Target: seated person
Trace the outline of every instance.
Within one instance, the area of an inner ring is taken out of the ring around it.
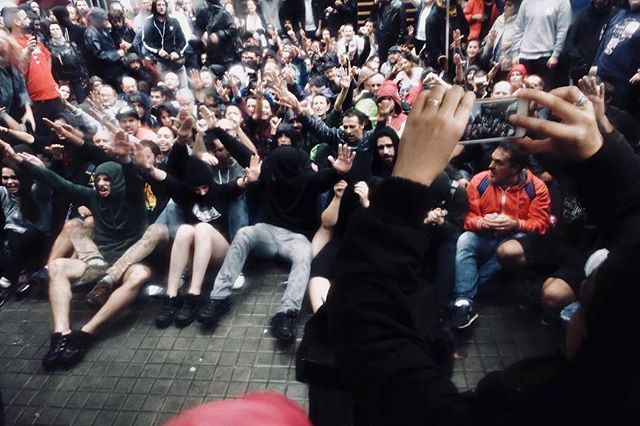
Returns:
[[[328,189],[350,170],[355,155],[345,146],[340,146],[338,159],[330,158],[334,168],[313,172],[307,154],[300,149],[287,145],[277,147],[265,158],[256,188],[264,210],[263,216],[256,225],[242,228],[233,240],[227,256],[216,278],[209,302],[199,313],[198,320],[205,325],[214,325],[231,307],[230,297],[232,285],[240,273],[248,256],[252,252],[262,257],[283,259],[292,263],[287,286],[280,306],[271,321],[271,334],[283,343],[290,344],[295,340],[294,321],[301,307],[309,277],[312,253],[309,237],[317,228],[316,208],[318,195]],[[208,118],[210,130],[223,144],[242,166],[248,166],[253,153],[238,141],[218,127],[214,115],[210,114]]]
[[[469,210],[464,222],[465,231],[458,240],[456,249],[455,280],[451,318],[451,326],[455,328],[466,328],[478,318],[473,303],[479,284],[486,282],[501,268],[501,262],[510,258],[522,256],[524,250],[522,244],[517,241],[534,232],[544,234],[549,226],[550,208],[550,197],[546,185],[530,171],[526,169],[527,155],[509,142],[503,142],[494,151],[489,169],[474,176],[467,187]]]
[[[98,250],[77,251],[79,259],[57,259],[51,263],[49,273],[50,277],[49,294],[53,317],[53,330],[50,348],[43,360],[44,368],[70,367],[81,361],[98,327],[103,324],[131,303],[135,298],[141,285],[147,280],[150,274],[149,268],[140,264],[132,265],[125,273],[120,287],[110,294],[112,289],[94,288],[88,297],[99,299],[108,298],[100,310],[80,330],[73,330],[70,323],[71,281],[82,276],[88,260],[97,257],[103,257],[108,261],[114,261],[130,246],[141,237],[147,226],[143,182],[136,167],[130,162],[128,144],[122,131],[116,138],[119,150],[114,149],[114,153],[121,155],[123,164],[110,161],[99,165],[95,171],[94,190],[69,182],[46,168],[37,157],[26,154],[16,154],[8,145],[4,146],[5,154],[21,165],[26,172],[81,205],[85,205],[93,212],[95,225],[95,240]]]

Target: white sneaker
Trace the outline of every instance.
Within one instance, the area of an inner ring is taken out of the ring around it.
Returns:
[[[240,273],[240,274],[234,282],[232,286],[233,289],[236,290],[240,289],[244,286],[245,282],[245,277],[243,273]]]

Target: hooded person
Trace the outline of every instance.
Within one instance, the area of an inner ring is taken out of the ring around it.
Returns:
[[[328,190],[350,170],[354,156],[347,147],[341,147],[337,159],[332,161],[333,167],[314,172],[308,154],[295,146],[279,146],[266,156],[263,162],[255,193],[262,203],[263,209],[257,216],[255,225],[242,228],[238,231],[215,281],[208,303],[199,311],[198,320],[205,325],[215,325],[231,306],[230,298],[232,286],[239,275],[250,252],[254,251],[269,259],[275,257],[291,262],[291,267],[282,301],[270,323],[271,334],[282,344],[289,345],[295,341],[295,319],[300,311],[308,282],[312,255],[310,240],[318,225],[317,202],[319,194]],[[209,130],[227,149],[240,164],[246,167],[253,153],[240,142],[218,127]]]
[[[390,80],[386,80],[382,85],[376,100],[378,112],[378,116],[377,119],[378,125],[386,125],[392,127],[393,129],[401,134],[405,124],[407,116],[403,111],[401,100],[398,92],[396,83]]]
[[[195,26],[197,38],[201,39],[204,34],[207,33],[207,40],[204,49],[207,55],[207,65],[216,64],[228,66],[238,60],[239,30],[235,24],[233,17],[225,10],[218,0],[205,0],[205,6],[196,11]]]
[[[165,328],[173,322],[179,327],[185,327],[193,322],[203,302],[201,292],[207,268],[211,263],[216,264],[223,260],[229,247],[228,220],[228,206],[230,201],[237,198],[245,187],[256,180],[260,173],[260,165],[256,155],[243,176],[223,184],[216,183],[210,166],[195,157],[188,157],[184,168],[185,172],[182,182],[163,171],[157,169],[151,164],[147,164],[149,176],[165,185],[168,193],[180,209],[185,222],[177,229],[171,253],[166,295],[155,319],[156,325],[160,328]],[[183,296],[178,292],[183,271],[191,264],[191,277],[187,294]],[[177,143],[176,150],[186,151],[186,146]]]
[[[145,201],[144,182],[141,178],[137,167],[129,160],[127,139],[120,133],[116,138],[118,149],[127,153],[122,156],[122,164],[110,161],[100,164],[94,171],[94,189],[72,183],[47,168],[36,157],[25,154],[17,155],[7,144],[3,146],[5,152],[35,179],[50,186],[54,191],[80,205],[84,205],[92,212],[94,221],[93,241],[89,240],[80,245],[73,244],[79,259],[57,258],[49,264],[50,281],[49,290],[53,321],[53,331],[50,349],[42,360],[45,368],[71,367],[82,360],[98,327],[107,322],[134,300],[141,286],[150,276],[149,268],[139,264],[132,264],[124,274],[119,287],[105,283],[96,285],[87,297],[87,302],[100,309],[80,330],[72,330],[69,312],[72,299],[71,282],[82,277],[90,264],[97,259],[103,263],[116,260],[143,235],[147,227],[147,215]],[[85,234],[90,232],[87,227],[77,228]]]
[[[302,136],[300,132],[294,128],[291,124],[283,122],[278,125],[276,132],[272,138],[270,149],[272,152],[276,147],[287,146],[292,146],[296,148],[300,147],[301,138]]]
[[[181,87],[188,87],[187,75],[184,67],[185,61],[185,52],[188,46],[187,41],[178,20],[170,16],[167,10],[168,6],[166,0],[154,0],[151,4],[151,17],[145,20],[141,36],[142,44],[147,52],[151,54],[157,62],[160,74],[164,75],[167,72],[171,71],[177,74],[180,80]]]
[[[71,22],[69,11],[66,6],[56,6],[50,10],[55,17],[57,22],[62,29],[66,40],[74,42],[78,46],[84,46],[83,40],[85,31],[82,27]]]
[[[392,128],[388,126],[378,126],[374,133],[373,140],[375,140],[375,145],[376,153],[373,155],[371,168],[373,176],[383,178],[390,177],[394,166],[398,150],[400,139],[398,133]]]
[[[98,75],[107,83],[114,87],[118,87],[121,79],[126,70],[123,61],[126,52],[118,46],[116,46],[107,29],[107,13],[104,9],[98,8],[92,8],[88,15],[89,26],[84,33],[84,50],[91,75]]]

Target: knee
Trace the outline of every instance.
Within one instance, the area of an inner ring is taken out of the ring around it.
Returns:
[[[456,243],[456,247],[457,251],[470,250],[474,249],[474,247],[478,244],[479,238],[476,233],[470,231],[466,231],[459,237]]]
[[[565,281],[561,279],[552,277],[545,281],[542,287],[542,306],[549,309],[560,309],[575,300],[575,294],[569,284]]]
[[[194,237],[196,239],[210,239],[214,228],[209,224],[207,223],[198,223],[193,227]]]
[[[50,262],[48,266],[49,271],[49,275],[51,278],[63,276],[66,277],[66,272],[68,268],[68,259],[62,258],[58,258]]]
[[[307,245],[298,247],[293,251],[292,255],[292,259],[293,263],[311,263],[313,257],[312,248],[310,244],[305,244]]]
[[[254,228],[251,226],[246,226],[239,229],[236,234],[234,241],[235,242],[236,240],[245,242],[251,240],[254,232]]]
[[[131,288],[139,286],[150,278],[151,274],[150,270],[147,266],[140,264],[134,264],[128,268],[123,281],[122,286]]]
[[[188,225],[184,224],[179,227],[176,232],[176,240],[179,240],[192,239],[194,235],[194,228],[192,225]]]
[[[524,250],[522,246],[518,241],[514,240],[509,240],[498,246],[496,254],[497,258],[501,264],[520,265],[524,265],[526,261],[524,254]]]
[[[166,225],[160,224],[151,224],[145,233],[148,239],[152,239],[158,241],[167,241],[169,237],[168,228]]]
[[[71,235],[72,232],[82,226],[82,221],[74,219],[72,219],[65,222],[62,229],[61,234]]]

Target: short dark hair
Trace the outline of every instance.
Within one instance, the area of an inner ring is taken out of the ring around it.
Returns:
[[[511,142],[507,141],[503,141],[495,148],[502,150],[510,155],[510,160],[511,166],[516,166],[522,169],[528,166],[528,154]]]
[[[166,97],[168,96],[168,92],[165,86],[162,86],[156,85],[152,87],[151,87],[149,91],[150,92],[159,92],[165,97]]]
[[[149,148],[152,152],[154,156],[158,156],[162,154],[161,153],[159,146],[154,142],[150,140],[145,139],[140,141],[140,144],[144,147],[145,147]]]
[[[348,110],[344,112],[343,117],[355,117],[358,119],[359,123],[364,125],[367,122],[368,118],[364,113],[358,110],[354,107],[353,107],[348,109]]]

